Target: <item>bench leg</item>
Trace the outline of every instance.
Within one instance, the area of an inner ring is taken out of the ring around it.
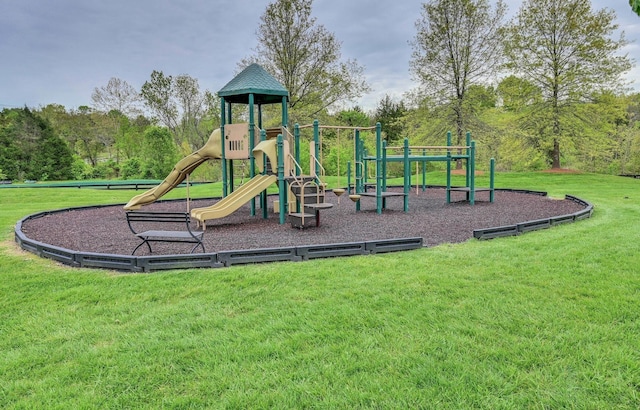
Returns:
[[[205,253],[206,253],[205,248],[202,242],[200,242],[196,244],[192,249],[190,253],[193,253],[198,246],[200,246],[202,248],[202,252]]]
[[[152,250],[150,245],[148,241],[147,240],[143,240],[143,242],[138,245],[133,251],[131,255],[134,255],[137,250],[143,245],[146,243],[150,253],[152,253]]]

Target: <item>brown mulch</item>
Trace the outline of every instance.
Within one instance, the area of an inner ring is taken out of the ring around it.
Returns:
[[[207,252],[217,251],[365,241],[412,237],[423,237],[425,246],[463,242],[473,237],[473,230],[508,225],[533,220],[574,213],[585,207],[573,201],[519,192],[495,191],[495,203],[488,202],[488,192],[476,193],[476,202],[473,206],[464,200],[463,192],[452,192],[453,203],[447,205],[445,189],[432,188],[417,193],[414,187],[409,198],[409,212],[403,212],[403,197],[387,198],[387,208],[380,214],[376,213],[375,198],[361,198],[361,211],[357,212],[354,203],[345,195],[339,198],[332,193],[327,193],[327,202],[333,203],[335,207],[321,212],[321,226],[302,229],[292,228],[289,223],[279,224],[278,214],[273,213],[272,201],[277,197],[270,195],[268,219],[263,219],[256,200],[256,216],[251,216],[248,204],[229,216],[221,219],[208,221],[204,241]],[[76,251],[128,255],[139,242],[128,228],[124,210],[120,204],[106,207],[71,210],[24,221],[22,231],[30,239]],[[186,201],[167,201],[151,204],[142,209],[150,211],[186,211]],[[156,244],[153,254],[171,254],[188,252],[190,245],[180,244]],[[211,206],[217,199],[191,200],[191,208]],[[135,254],[144,256],[149,251],[143,247]]]

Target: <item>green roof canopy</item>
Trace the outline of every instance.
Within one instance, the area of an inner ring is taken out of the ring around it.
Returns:
[[[249,104],[249,94],[254,94],[254,104],[263,104],[282,103],[282,96],[288,100],[289,94],[287,89],[279,82],[259,65],[254,63],[247,67],[233,79],[218,91],[218,96],[225,99],[227,102]]]

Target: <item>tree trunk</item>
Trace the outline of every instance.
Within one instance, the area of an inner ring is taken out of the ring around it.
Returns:
[[[463,97],[458,92],[458,98],[456,101],[455,112],[456,132],[457,138],[456,145],[461,146],[465,140],[464,135],[464,123],[462,101],[463,103]],[[462,170],[463,165],[461,160],[456,160],[456,170]],[[462,154],[462,150],[458,150],[458,155]]]
[[[558,138],[554,139],[554,145],[552,155],[552,169],[558,169],[561,167],[560,164],[560,144]]]

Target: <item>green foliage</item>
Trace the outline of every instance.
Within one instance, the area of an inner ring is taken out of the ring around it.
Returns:
[[[144,134],[144,143],[143,147],[144,159],[142,166],[142,177],[153,179],[164,179],[172,170],[178,158],[177,150],[170,133],[166,128],[156,126],[146,130]]]
[[[141,89],[141,96],[145,104],[153,114],[172,134],[177,145],[188,142],[194,150],[204,145],[213,129],[219,126],[220,113],[217,97],[207,90],[200,91],[198,80],[185,74],[176,76],[166,75],[161,71],[154,70],[149,81],[145,82]]]
[[[0,113],[0,142],[2,146],[0,150],[0,165],[9,179],[59,180],[72,178],[72,167],[73,159],[72,152],[47,121],[26,108],[22,109],[4,110]]]
[[[518,112],[528,106],[539,104],[542,100],[542,94],[540,88],[531,82],[522,78],[512,75],[511,75],[500,81],[497,88],[497,92],[501,99],[503,108],[510,111]]]
[[[121,172],[119,176],[123,179],[133,179],[141,177],[142,162],[139,158],[135,157],[127,160],[122,163],[120,169]]]
[[[360,107],[356,106],[350,110],[344,111],[346,110],[341,111],[336,115],[337,125],[341,125],[353,127],[367,127],[371,125],[371,120],[369,117]]]
[[[76,155],[74,155],[73,161],[71,169],[73,179],[78,180],[91,179],[93,174],[91,166],[86,163],[83,159]]]
[[[590,1],[578,0],[527,0],[521,7],[513,23],[505,32],[505,47],[509,68],[516,74],[541,89],[545,115],[541,118],[546,124],[536,136],[554,145],[548,151],[549,161],[554,168],[560,167],[561,157],[561,146],[576,144],[577,133],[571,128],[575,112],[572,106],[582,103],[595,92],[602,90],[622,91],[623,85],[621,75],[632,67],[629,59],[618,52],[627,44],[623,37],[616,39],[612,37],[618,28],[614,12],[608,9],[597,11],[592,10]]]
[[[636,14],[640,15],[640,0],[629,0],[629,3],[632,9]]]
[[[405,137],[405,125],[403,118],[407,111],[402,101],[396,103],[389,95],[385,95],[379,102],[374,115],[375,121],[380,123],[382,131],[389,143],[400,141]]]
[[[474,116],[473,111],[469,112],[468,95],[470,86],[484,83],[499,71],[502,59],[502,50],[500,46],[502,37],[501,31],[506,9],[505,3],[499,0],[493,10],[488,0],[431,0],[424,4],[420,18],[416,23],[417,34],[412,43],[414,50],[410,63],[411,70],[420,81],[427,94],[439,105],[447,105],[451,111],[455,128],[456,144],[460,145],[464,138],[464,134],[470,126],[469,118]]]
[[[240,65],[244,67],[254,62],[258,63],[276,78],[289,92],[290,97],[289,104],[293,121],[303,124],[309,123],[325,110],[341,102],[353,100],[370,90],[363,74],[363,68],[354,60],[340,61],[340,42],[328,31],[311,16],[313,0],[276,0],[268,4],[257,29],[257,42],[256,55],[243,60]]]
[[[343,129],[340,134],[340,141],[338,142],[336,137],[330,138],[325,138],[325,145],[323,152],[324,155],[322,163],[326,171],[327,175],[340,176],[345,177],[347,174],[347,162],[351,162],[352,172],[353,174],[354,166],[354,146],[353,131],[350,132]],[[343,179],[342,181],[345,186],[347,181]],[[334,140],[329,144],[326,143],[331,140]]]

